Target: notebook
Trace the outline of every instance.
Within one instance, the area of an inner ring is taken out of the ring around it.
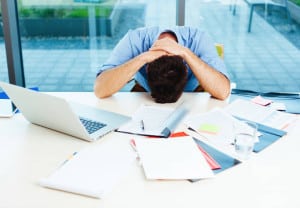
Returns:
[[[120,114],[108,111],[90,107],[74,103],[68,103],[65,99],[32,90],[3,82],[0,82],[0,86],[28,121],[34,124],[54,130],[88,141],[93,141],[118,128],[126,122],[131,118]]]
[[[168,138],[175,129],[179,123],[184,117],[187,113],[190,106],[190,102],[184,102],[180,104],[175,108],[176,109],[163,107],[161,106],[141,105],[132,116],[132,118],[130,121],[123,125],[117,130],[118,132],[134,134],[148,136],[163,137]]]

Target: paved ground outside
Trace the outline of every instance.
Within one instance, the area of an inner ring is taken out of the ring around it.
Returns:
[[[236,83],[237,88],[266,92],[273,91],[300,91],[300,73],[298,69],[300,65],[300,50],[289,36],[296,36],[296,43],[299,39],[299,26],[293,24],[294,32],[284,31],[286,34],[276,27],[277,16],[271,16],[266,19],[258,13],[254,13],[251,33],[247,32],[249,8],[243,1],[239,1],[237,13],[234,17],[229,9],[229,1],[207,1],[191,0],[186,2],[186,25],[202,28],[208,31],[215,41],[225,45],[225,62],[228,68],[231,80]],[[63,38],[23,39],[22,44],[25,73],[27,86],[38,86],[43,91],[92,91],[96,73],[98,69],[108,56],[112,48],[128,29],[143,26],[170,26],[175,25],[175,5],[173,0],[166,0],[164,4],[169,6],[162,6],[158,0],[148,1],[146,6],[143,1],[128,1],[123,1],[122,19],[119,23],[117,35],[113,37],[101,37],[89,38],[85,37]],[[0,80],[8,81],[3,40],[0,43]]]

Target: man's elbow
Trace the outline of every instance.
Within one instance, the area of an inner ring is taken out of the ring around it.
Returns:
[[[224,87],[223,85],[222,89],[219,89],[219,90],[215,95],[214,97],[220,100],[226,100],[229,96],[231,92],[230,82],[228,82]]]
[[[220,94],[218,98],[218,99],[222,100],[226,100],[229,96],[230,94],[230,90],[226,91]]]
[[[231,92],[230,83],[229,83],[227,87],[224,89],[222,93],[220,93],[220,98],[218,99],[223,100],[224,100],[228,98]]]
[[[107,94],[107,93],[101,86],[100,87],[98,83],[95,83],[94,86],[94,92],[95,96],[101,99],[104,98],[110,97],[111,95],[112,94]]]

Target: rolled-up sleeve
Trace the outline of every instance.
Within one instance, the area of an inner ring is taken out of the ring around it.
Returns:
[[[133,58],[133,54],[131,42],[131,31],[129,31],[118,43],[113,50],[110,55],[108,59],[103,64],[100,68],[97,74],[97,76],[101,74],[103,72],[109,69],[113,68],[122,64]]]
[[[206,63],[215,69],[223,74],[228,78],[228,74],[227,69],[224,62],[219,56],[216,49],[215,44],[212,40],[208,35],[207,33],[202,33],[201,35],[202,37],[198,39],[201,40],[197,46],[196,45],[197,49],[194,51],[198,51],[198,53],[197,55]]]

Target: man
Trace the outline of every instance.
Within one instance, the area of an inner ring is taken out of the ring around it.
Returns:
[[[183,90],[189,92],[195,91],[200,84],[202,89],[208,92],[214,97],[222,100],[227,98],[230,93],[230,82],[228,78],[227,71],[223,61],[218,56],[213,43],[206,33],[195,28],[181,26],[166,30],[163,30],[158,27],[142,28],[131,30],[123,37],[114,49],[109,58],[100,70],[95,81],[94,90],[96,96],[102,98],[110,96],[119,90],[134,76],[136,80],[146,91],[151,92],[147,78],[147,72],[146,68],[148,64],[161,57],[166,55],[171,56],[180,56],[188,66],[187,82]]]

